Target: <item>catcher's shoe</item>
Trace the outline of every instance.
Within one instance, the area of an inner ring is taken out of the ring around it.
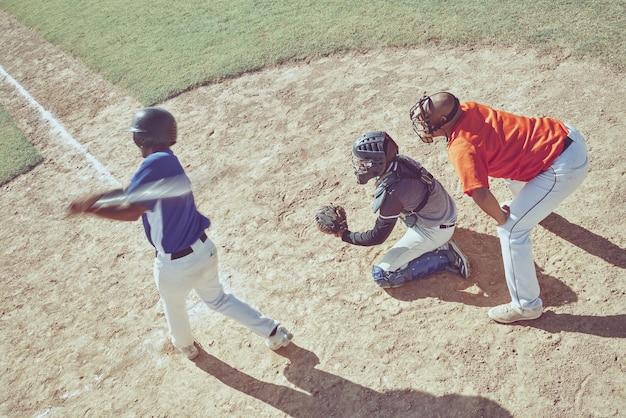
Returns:
[[[198,356],[199,352],[195,344],[195,343],[190,346],[182,348],[180,350],[189,360],[193,360],[194,359]]]
[[[531,320],[539,318],[542,314],[542,308],[535,310],[521,310],[517,309],[510,303],[492,307],[488,312],[488,316],[492,319],[497,322],[506,324],[522,320]]]
[[[468,261],[466,257],[454,239],[451,239],[448,243],[448,248],[453,258],[451,262],[452,266],[447,269],[459,273],[461,277],[465,279],[469,277],[470,271],[470,266]]]
[[[293,335],[284,327],[279,325],[276,329],[274,335],[269,336],[266,340],[266,344],[270,349],[275,350],[288,345],[293,337]]]

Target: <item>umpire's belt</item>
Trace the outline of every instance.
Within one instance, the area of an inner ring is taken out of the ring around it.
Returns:
[[[171,260],[174,260],[182,258],[192,253],[194,249],[190,246],[182,250],[169,254]],[[199,238],[200,241],[204,242],[207,240],[207,236],[205,232],[203,232],[201,236]]]
[[[561,155],[572,143],[573,141],[569,136],[565,138],[564,142],[564,146],[562,150]]]
[[[559,155],[563,154],[566,150],[573,142],[573,141],[569,136],[564,139],[564,145],[562,150],[560,154]],[[547,169],[540,172],[542,173],[546,171],[547,171]]]
[[[450,223],[452,224],[443,224],[439,225],[439,228],[442,229],[450,228],[455,226],[455,223]]]

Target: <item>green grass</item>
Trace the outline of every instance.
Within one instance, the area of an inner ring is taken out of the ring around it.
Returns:
[[[26,139],[2,106],[0,106],[0,185],[4,184],[16,176],[29,170],[41,161],[42,157]]]
[[[14,16],[115,84],[120,86],[145,105],[156,104],[195,87],[288,61],[320,57],[347,50],[366,50],[389,47],[434,46],[444,55],[449,47],[480,46],[532,48],[542,53],[586,59],[603,63],[619,72],[626,72],[626,0],[353,0],[209,0],[134,0],[0,0],[0,7]],[[0,164],[11,165],[12,157]],[[19,173],[23,168],[9,170]]]
[[[544,53],[566,54],[603,62],[619,71],[626,71],[626,2],[591,0],[486,0],[480,1],[458,0],[384,1],[380,0],[326,1],[185,0],[178,2],[159,0],[128,2],[124,0],[0,0],[1,7],[60,47],[79,58],[110,81],[123,87],[144,104],[154,104],[197,86],[286,61],[323,56],[345,50],[365,50],[389,46],[438,45],[443,54],[446,46],[483,45],[535,48]]]

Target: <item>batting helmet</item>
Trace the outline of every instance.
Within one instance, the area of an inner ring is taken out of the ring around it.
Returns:
[[[395,142],[386,132],[380,131],[374,131],[362,135],[354,142],[352,153],[353,153],[352,164],[359,184],[366,184],[370,179],[382,175],[390,162],[398,155],[398,146]]]
[[[172,144],[176,143],[177,135],[177,126],[176,121],[172,114],[162,108],[154,107],[148,107],[142,109],[135,113],[131,127],[124,130],[128,132],[133,132],[133,138],[137,146],[141,148],[148,148],[163,144]]]

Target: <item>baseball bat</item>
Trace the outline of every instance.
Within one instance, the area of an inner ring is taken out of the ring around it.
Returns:
[[[182,196],[192,191],[191,182],[185,174],[175,176],[161,179],[154,182],[143,185],[129,192],[118,190],[108,193],[102,197],[91,206],[93,208],[98,208],[106,206],[117,206],[125,204],[130,204],[145,201],[169,198]]]

